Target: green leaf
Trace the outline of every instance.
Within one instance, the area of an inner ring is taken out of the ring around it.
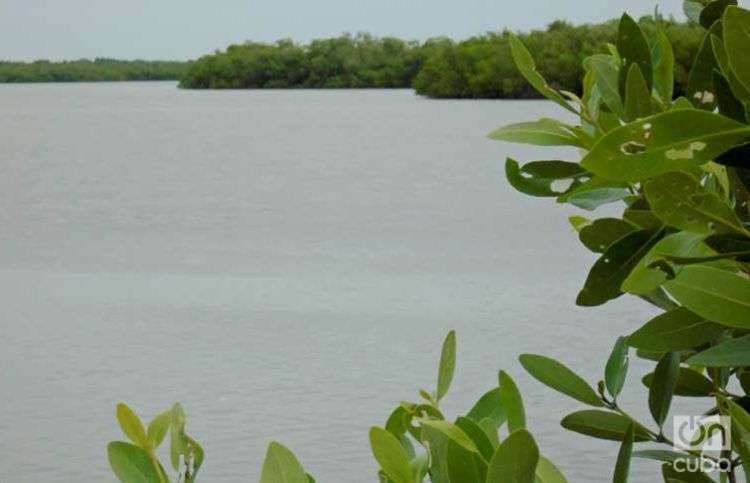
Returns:
[[[423,428],[426,427],[431,428],[443,434],[455,443],[469,451],[478,452],[478,449],[470,437],[457,426],[446,421],[427,419],[419,419],[420,422]]]
[[[456,358],[456,338],[455,331],[450,331],[445,338],[442,348],[438,374],[436,396],[436,400],[439,401],[447,394],[454,375]]]
[[[689,397],[704,397],[709,396],[715,390],[712,382],[702,374],[689,368],[681,367],[680,366],[674,391],[674,395]],[[650,388],[653,382],[654,374],[650,373],[643,377],[642,381],[645,386]]]
[[[147,434],[150,445],[153,448],[157,448],[165,438],[171,424],[171,409],[156,416],[148,425]]]
[[[679,229],[701,234],[720,233],[746,233],[733,209],[722,200],[714,193],[706,192],[697,180],[692,176],[684,172],[668,172],[646,182],[644,186],[644,191],[655,215],[661,219],[664,223]]]
[[[617,49],[623,60],[623,65],[622,74],[627,75],[631,65],[638,65],[648,88],[649,93],[653,84],[653,69],[649,45],[642,30],[632,17],[624,13],[619,23],[617,43]]]
[[[549,460],[543,456],[540,456],[535,473],[537,483],[567,483],[567,480],[560,470]]]
[[[449,478],[451,482],[480,482],[485,481],[487,472],[487,464],[479,454],[469,451],[450,440],[447,447],[447,466]]]
[[[621,290],[632,294],[643,295],[650,293],[659,287],[667,281],[667,274],[662,270],[651,265],[664,257],[679,256],[701,256],[713,253],[702,242],[705,235],[688,232],[678,232],[667,236],[657,242],[651,249],[638,263],[621,285]],[[678,274],[682,267],[674,267],[673,271]]]
[[[540,382],[572,398],[584,403],[597,407],[603,406],[603,403],[594,390],[588,383],[564,365],[553,359],[539,355],[529,354],[524,354],[519,357],[520,362],[527,372]]]
[[[185,455],[186,451],[184,434],[184,430],[186,422],[186,417],[183,408],[179,403],[175,403],[172,408],[171,412],[172,414],[171,418],[172,424],[170,430],[171,441],[170,444],[170,459],[174,470],[178,470],[179,466],[180,456]]]
[[[602,253],[616,241],[622,238],[626,235],[636,230],[636,226],[624,220],[617,218],[602,218],[593,221],[580,229],[579,233],[579,237],[582,243],[590,250],[597,253]]]
[[[523,122],[507,125],[497,129],[488,136],[494,140],[510,142],[546,146],[564,146],[585,147],[580,140],[575,134],[574,128],[554,119],[546,118],[542,118],[537,121],[529,122]]]
[[[534,483],[535,471],[539,458],[539,450],[532,436],[528,431],[521,429],[510,434],[497,449],[490,462],[487,475],[486,483]]]
[[[750,56],[747,55],[750,44],[750,12],[735,6],[731,6],[725,9],[723,20],[724,27],[723,31],[724,45],[729,62],[739,81],[743,85],[745,89],[750,89]]]
[[[652,114],[651,94],[643,75],[638,65],[634,63],[630,67],[627,76],[625,93],[625,111],[626,119],[630,121],[634,121],[638,119],[647,117]]]
[[[618,454],[614,472],[613,483],[627,483],[630,469],[630,465],[634,443],[635,429],[635,424],[630,424],[624,436],[624,438]]]
[[[686,363],[707,367],[735,367],[750,366],[750,335],[742,337],[728,340],[722,343],[712,347],[689,358]]]
[[[649,408],[653,418],[660,427],[662,426],[667,417],[676,386],[680,363],[679,353],[675,352],[669,352],[663,356],[657,364],[649,390]]]
[[[750,139],[750,127],[711,112],[689,109],[679,109],[665,112],[616,128],[603,136],[581,162],[582,166],[596,175],[615,181],[637,182],[666,172],[683,170],[699,166],[731,148]]]
[[[587,218],[583,216],[577,215],[571,215],[568,219],[572,227],[579,233],[582,229],[591,224],[591,221]]]
[[[699,19],[701,25],[706,29],[710,29],[716,22],[720,20],[727,6],[733,5],[737,5],[737,0],[713,0],[705,6],[705,8],[701,11]]]
[[[116,416],[119,424],[124,434],[135,444],[144,449],[148,449],[148,439],[142,423],[136,414],[124,403],[119,403],[116,407]]]
[[[493,388],[482,396],[475,404],[467,414],[466,417],[474,421],[475,423],[480,424],[485,420],[489,419],[493,423],[495,430],[506,421],[507,417],[503,407],[499,388]]]
[[[718,22],[706,33],[692,66],[689,76],[686,94],[696,108],[712,111],[716,108],[716,95],[713,84],[713,71],[718,68],[717,61],[714,54],[713,45],[711,39],[714,35],[721,35],[721,23]]]
[[[271,442],[268,447],[260,478],[260,483],[308,483],[308,476],[295,456],[289,449],[277,442]]]
[[[665,105],[669,105],[673,98],[674,78],[674,67],[675,63],[674,54],[671,43],[665,32],[660,28],[656,36],[656,40],[652,49],[652,61],[654,68],[654,89]]]
[[[576,300],[577,304],[583,306],[596,306],[618,297],[622,294],[620,288],[623,282],[637,264],[641,258],[645,256],[662,235],[661,231],[655,233],[648,230],[639,230],[630,233],[613,243],[596,262],[590,271],[585,283]]]
[[[629,336],[627,342],[632,347],[648,351],[661,352],[675,351],[691,349],[711,341],[720,335],[725,329],[720,325],[713,323],[683,307],[666,312],[649,320],[646,324]]]
[[[109,463],[114,473],[122,483],[162,483],[159,473],[151,459],[144,449],[129,443],[116,441],[108,444],[107,449]]]
[[[586,181],[578,183],[574,183],[571,188],[559,196],[557,201],[561,203],[569,203],[580,208],[588,210],[593,210],[605,204],[621,200],[631,195],[625,183],[614,182],[604,179],[595,177]]]
[[[499,372],[499,387],[501,404],[505,411],[507,416],[509,433],[526,427],[526,422],[525,411],[520,393],[517,386],[511,377],[503,371]]]
[[[573,179],[566,176],[560,177],[546,177],[541,174],[544,173],[550,175],[552,170],[534,169],[533,175],[529,166],[536,163],[564,163],[561,161],[541,161],[532,163],[528,163],[521,168],[516,160],[507,158],[505,168],[506,176],[510,184],[517,190],[530,196],[547,197],[556,197],[566,192],[570,188],[571,182],[562,187],[555,186],[557,181],[563,179]],[[579,172],[586,172],[579,168]]]
[[[667,450],[641,450],[639,451],[634,451],[632,454],[634,457],[656,461],[667,462],[672,463],[678,460],[683,460],[692,458],[690,454]]]
[[[600,439],[623,441],[628,428],[632,422],[629,418],[616,413],[600,410],[584,410],[572,413],[568,415],[561,421],[561,425],[567,429],[585,435]],[[649,441],[651,438],[647,430],[638,424],[635,429],[634,440],[638,442]]]
[[[715,322],[729,327],[750,328],[750,281],[739,275],[712,267],[701,265],[688,265],[683,268],[676,278],[666,283],[665,287],[672,296],[685,307],[698,315]]]
[[[605,384],[608,391],[615,400],[623,388],[628,369],[628,346],[626,337],[619,337],[616,342],[605,367]]]
[[[372,451],[382,470],[394,483],[412,483],[412,473],[408,457],[398,439],[386,430],[376,427],[372,427],[369,434],[370,442]]]
[[[577,112],[565,99],[558,91],[550,87],[542,75],[538,71],[532,56],[520,40],[516,36],[511,34],[508,39],[513,59],[516,66],[524,78],[528,81],[531,86],[541,94],[551,100],[573,113],[577,114]]]
[[[594,56],[589,58],[589,63],[590,69],[593,74],[597,90],[601,96],[602,100],[612,112],[622,119],[625,119],[625,109],[618,87],[618,70],[616,65],[604,56]]]
[[[720,113],[725,116],[736,121],[744,123],[747,120],[745,107],[743,103],[737,99],[733,92],[730,84],[724,75],[715,70],[712,72],[712,80],[716,96],[717,105]]]
[[[488,461],[490,460],[494,452],[494,445],[485,432],[477,423],[467,417],[459,417],[456,421],[455,425],[465,433],[472,441],[483,458]]]

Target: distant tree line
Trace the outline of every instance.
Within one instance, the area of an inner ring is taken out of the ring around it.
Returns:
[[[177,80],[182,78],[186,73],[189,67],[189,62],[169,61],[156,61],[134,60],[130,61],[102,58],[98,58],[94,60],[81,60],[54,62],[46,60],[40,60],[32,62],[16,62],[0,61],[0,83],[43,82],[113,81],[158,80]]]
[[[349,35],[313,41],[308,44],[298,44],[286,39],[272,44],[252,42],[230,46],[226,49],[200,58],[192,64],[180,83],[180,87],[200,89],[291,88],[413,88],[421,95],[445,98],[533,98],[538,96],[518,73],[512,61],[507,32],[489,33],[457,42],[446,38],[434,38],[424,42],[408,41],[388,37],[377,38],[367,34]],[[600,24],[575,26],[563,21],[553,22],[544,31],[538,30],[519,35],[536,60],[540,71],[555,87],[576,92],[581,92],[582,59],[596,52],[606,52],[606,43],[615,41],[618,22],[614,20]],[[676,90],[679,94],[686,85],[689,67],[699,47],[702,35],[700,26],[692,23],[679,23],[670,19],[661,22],[674,47],[676,60]],[[657,28],[651,17],[643,17],[640,22],[646,31]]]
[[[346,35],[299,44],[287,39],[271,43],[250,42],[234,45],[192,62],[99,59],[56,62],[42,60],[33,62],[0,62],[0,82],[48,82],[158,80],[180,80],[180,87],[196,89],[294,88],[414,88],[418,94],[440,98],[533,98],[538,96],[518,73],[513,64],[508,43],[509,31],[485,34],[460,41],[436,37],[423,42],[402,40],[390,37],[378,38],[368,34]],[[555,21],[545,29],[519,35],[536,60],[538,68],[554,87],[575,92],[581,92],[582,59],[596,52],[606,52],[606,44],[616,41],[617,21],[575,26],[563,21]],[[690,65],[699,47],[702,35],[700,26],[692,23],[679,23],[671,19],[660,22],[673,45],[676,61],[676,94],[685,89]],[[645,31],[652,31],[657,27],[650,16],[639,20]]]

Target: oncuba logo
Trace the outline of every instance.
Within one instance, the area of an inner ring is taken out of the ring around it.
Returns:
[[[678,458],[673,461],[673,467],[678,472],[697,472],[710,473],[717,470],[725,471],[731,467],[731,460],[721,456],[722,451],[731,450],[731,418],[724,416],[715,415],[713,416],[675,416],[673,420],[673,427],[674,449],[696,452],[700,452],[700,456],[686,456],[682,458]],[[712,453],[717,456],[711,456],[705,453]]]

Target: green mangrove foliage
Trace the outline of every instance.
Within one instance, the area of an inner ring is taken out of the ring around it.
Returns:
[[[186,73],[189,67],[190,62],[166,61],[152,61],[136,60],[130,61],[102,58],[92,60],[83,60],[53,62],[46,60],[40,60],[32,62],[18,62],[0,61],[0,83],[58,82],[103,81],[175,80],[181,79]]]
[[[375,38],[366,34],[318,40],[304,46],[285,40],[270,44],[252,42],[230,46],[225,50],[197,59],[179,84],[186,88],[369,88],[414,87],[418,93],[432,97],[471,98],[526,98],[538,96],[513,66],[509,41],[512,35],[507,32],[491,33],[457,42],[444,38],[431,39],[425,42],[408,42],[393,38]],[[614,21],[596,25],[573,26],[565,22],[553,22],[545,31],[533,31],[520,37],[534,55],[541,73],[556,87],[573,92],[582,92],[583,69],[581,62],[585,57],[604,50],[607,42],[615,42],[618,24]],[[698,24],[682,24],[670,20],[662,23],[662,28],[674,47],[676,85],[678,94],[685,90],[691,62],[700,45],[701,33]],[[641,22],[647,31],[655,30],[654,21],[646,16]]]
[[[180,404],[176,404],[170,409],[159,414],[145,428],[139,417],[126,405],[120,402],[116,409],[116,416],[121,429],[130,442],[116,441],[110,442],[106,448],[111,468],[120,481],[127,483],[168,483],[172,481],[157,455],[156,451],[168,434],[170,435],[169,459],[172,467],[176,474],[174,481],[184,483],[193,483],[204,459],[204,452],[201,446],[185,432],[186,420],[185,414]]]
[[[510,38],[510,52],[524,78],[543,95],[578,116],[577,126],[549,118],[502,127],[491,134],[492,139],[546,146],[576,146],[583,153],[580,161],[544,160],[522,164],[509,158],[505,167],[508,180],[515,189],[532,196],[547,197],[588,210],[615,202],[625,205],[621,216],[592,219],[576,215],[570,220],[583,244],[598,256],[577,298],[578,306],[600,306],[629,292],[664,310],[631,334],[618,337],[596,390],[564,365],[545,356],[522,354],[520,363],[538,381],[590,407],[564,417],[561,424],[569,430],[592,437],[623,442],[614,469],[613,482],[626,482],[631,457],[660,460],[665,482],[711,482],[708,469],[718,470],[720,481],[750,480],[750,245],[749,219],[750,157],[750,12],[737,7],[734,0],[686,1],[686,10],[705,32],[688,77],[684,96],[673,101],[675,54],[663,24],[647,30],[625,14],[619,23],[617,37],[607,54],[594,54],[585,59],[581,96],[554,88],[546,80],[520,38]],[[675,396],[706,399],[705,414],[720,418],[714,427],[726,433],[716,451],[702,451],[710,426],[697,426],[696,438],[676,431],[671,439],[665,429]],[[618,404],[633,349],[637,357],[656,362],[653,371],[644,376],[652,425],[636,421]],[[635,450],[641,442],[668,444],[669,450]],[[723,424],[721,417],[730,418],[730,426]]]
[[[509,184],[527,195],[552,198],[592,212],[605,204],[620,203],[622,215],[592,219],[578,215],[569,218],[582,244],[597,255],[575,303],[582,306],[600,306],[625,294],[635,295],[663,311],[638,328],[617,338],[594,386],[559,361],[539,354],[522,354],[519,362],[534,379],[587,407],[562,417],[561,426],[577,434],[621,443],[610,472],[613,483],[627,483],[634,457],[657,461],[665,483],[750,482],[750,205],[750,12],[736,6],[734,0],[689,1],[685,8],[705,30],[700,49],[689,72],[685,96],[673,100],[676,55],[663,24],[647,30],[625,14],[619,22],[615,41],[603,52],[586,57],[580,96],[549,84],[521,39],[508,36],[510,52],[523,78],[541,94],[577,117],[575,125],[550,118],[504,126],[491,134],[492,139],[546,146],[573,146],[583,153],[578,161],[546,160],[521,163],[509,158],[505,164]],[[545,457],[527,427],[523,399],[512,377],[500,370],[497,383],[462,416],[448,418],[440,406],[452,383],[456,361],[456,336],[451,331],[443,344],[434,391],[419,390],[420,401],[399,403],[381,426],[370,429],[369,439],[381,483],[566,483],[560,471]],[[147,430],[125,408],[117,408],[123,430],[133,443],[110,443],[111,466],[123,482],[169,482],[154,452],[168,425],[178,441],[176,461],[186,461],[193,480],[204,454],[184,433],[182,409],[157,417]],[[633,354],[654,367],[640,379],[648,389],[647,406],[652,422],[636,421],[620,403]],[[290,450],[272,442],[262,470],[261,483],[313,482]],[[702,412],[681,414],[671,409],[685,396],[705,403]]]

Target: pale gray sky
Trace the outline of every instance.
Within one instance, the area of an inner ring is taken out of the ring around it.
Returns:
[[[577,23],[598,21],[619,16],[625,8],[635,16],[653,12],[656,0],[609,1],[605,0],[0,0],[0,59],[14,59],[104,57],[160,59],[181,59],[194,58],[226,45],[249,39],[267,41],[288,37],[301,41],[348,32],[367,31],[377,35],[390,35],[414,39],[443,35],[460,38],[506,27],[516,30],[543,27],[554,19],[566,19]],[[681,0],[662,0],[659,9],[665,14],[682,18]]]

